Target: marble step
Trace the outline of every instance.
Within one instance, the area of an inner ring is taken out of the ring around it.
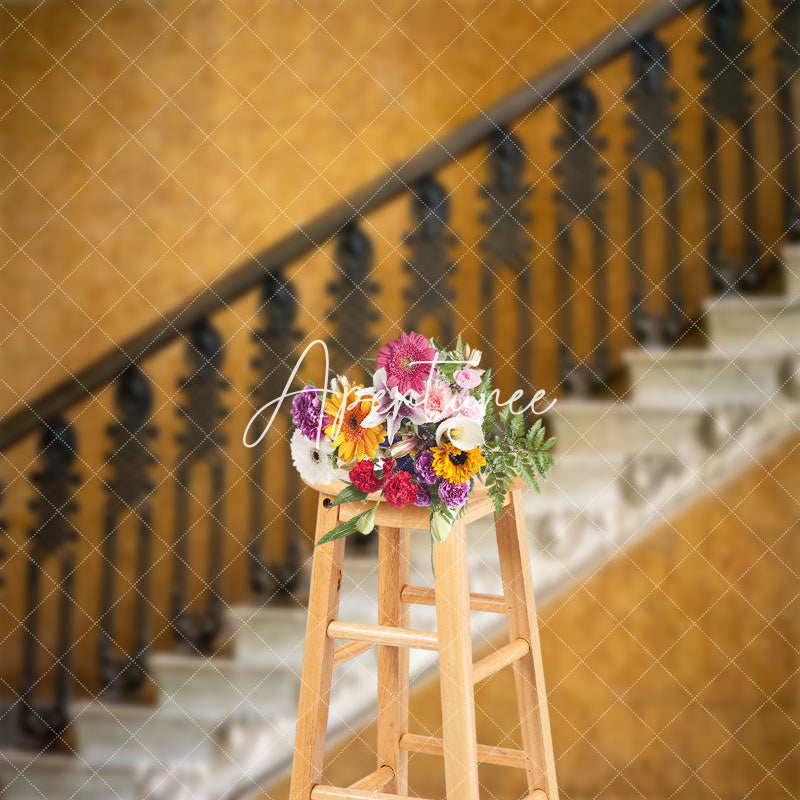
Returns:
[[[607,506],[620,501],[618,478],[625,468],[626,457],[620,453],[588,452],[565,452],[558,457],[546,480],[541,482],[539,494],[532,488],[523,492],[523,504],[527,515],[550,513],[555,509],[592,506]]]
[[[710,417],[709,411],[699,406],[689,407],[684,403],[627,402],[623,400],[611,401],[587,399],[587,400],[561,400],[548,415],[548,432],[558,437],[554,453],[557,463],[574,455],[589,454],[599,458],[637,457],[646,454],[655,454],[679,458],[690,458],[705,449],[702,432]]]
[[[300,672],[283,664],[269,664],[262,661],[250,662],[224,657],[204,657],[189,654],[155,653],[150,660],[152,680],[159,689],[159,706],[166,707],[173,705],[189,714],[200,709],[205,716],[222,722],[229,719],[254,719],[294,713],[299,690]]]
[[[771,352],[746,352],[734,356],[714,349],[698,350],[672,348],[668,350],[652,349],[626,352],[623,357],[628,370],[633,400],[639,402],[664,402],[707,405],[732,404],[759,407],[777,400],[786,381],[787,362],[791,357],[791,353]]]
[[[737,353],[751,349],[796,352],[800,349],[800,298],[780,297],[734,297],[708,300],[704,305],[704,321],[707,332],[715,347],[724,351]]]
[[[793,297],[800,296],[800,243],[794,244],[787,244],[781,247],[780,255],[783,267],[785,290],[788,295]]]
[[[233,640],[233,656],[236,660],[275,664],[283,664],[299,671],[302,664],[303,648],[307,609],[303,606],[267,605],[263,607],[247,606],[239,606],[231,608],[226,612],[226,624]]]
[[[140,800],[151,795],[150,789],[153,784],[161,781],[152,773],[148,774],[146,769],[134,769],[126,765],[107,765],[100,767],[91,766],[69,753],[14,751],[4,750],[0,756],[0,796],[5,800],[109,800]],[[178,800],[193,797],[197,776],[176,774],[170,779],[174,785],[172,795]]]
[[[95,701],[74,702],[70,707],[76,750],[79,758],[93,765],[118,764],[140,765],[149,762],[162,766],[189,763],[208,763],[219,757],[230,748],[227,726],[215,719],[197,715],[197,710],[185,711],[170,702],[163,707]]]

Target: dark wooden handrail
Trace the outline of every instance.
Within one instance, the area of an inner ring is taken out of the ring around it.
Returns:
[[[342,201],[314,218],[306,225],[288,234],[253,258],[222,276],[192,298],[29,403],[8,414],[0,424],[0,450],[4,450],[35,430],[46,420],[64,412],[70,407],[114,381],[129,365],[166,346],[193,325],[256,287],[268,272],[290,263],[328,241],[352,221],[389,201],[441,167],[484,141],[497,131],[535,110],[567,85],[599,67],[631,47],[633,41],[698,4],[700,0],[654,0],[647,5],[583,48],[574,56],[565,58],[425,147],[412,157],[395,166]]]

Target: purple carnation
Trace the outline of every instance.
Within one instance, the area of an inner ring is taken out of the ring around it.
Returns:
[[[313,386],[306,386],[293,400],[291,414],[294,424],[306,438],[315,442],[319,431],[324,431],[325,426],[330,422],[329,416],[323,413],[321,401],[321,391]],[[320,418],[323,422],[320,427]]]
[[[420,480],[429,485],[433,484],[439,479],[433,469],[433,452],[428,449],[422,452],[416,459],[414,469]]]
[[[427,487],[418,484],[417,489],[417,496],[413,504],[420,507],[427,507],[431,505],[431,499]]]
[[[448,508],[458,508],[464,505],[467,501],[470,489],[469,482],[455,484],[443,479],[438,488],[438,492],[441,499]]]

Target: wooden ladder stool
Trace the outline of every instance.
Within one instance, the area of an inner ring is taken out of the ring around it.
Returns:
[[[447,800],[479,800],[478,763],[484,762],[525,769],[530,800],[556,800],[558,793],[520,489],[516,488],[507,495],[502,515],[494,515],[504,597],[469,593],[465,524],[495,511],[483,487],[476,486],[464,515],[458,520],[446,542],[433,544],[434,590],[409,585],[410,530],[428,528],[428,509],[410,506],[397,510],[381,501],[375,515],[379,533],[379,576],[378,625],[369,625],[337,620],[345,537],[316,547],[314,551],[293,767],[289,800],[391,800],[408,797],[408,751],[443,755]],[[346,789],[321,784],[332,669],[376,645],[378,655],[377,770]],[[509,664],[513,666],[521,725],[523,750],[477,744],[473,685]],[[408,732],[408,701],[409,651],[413,647],[439,651],[443,725],[441,739]],[[469,610],[507,614],[510,642],[473,665]],[[365,509],[359,502],[332,506],[335,487],[316,487],[320,492],[315,540]],[[437,633],[409,629],[409,607],[412,603],[436,606]]]

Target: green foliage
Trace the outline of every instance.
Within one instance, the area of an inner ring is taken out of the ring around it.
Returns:
[[[364,501],[368,495],[367,493],[357,489],[354,484],[349,484],[343,488],[331,503],[332,506],[336,506],[346,502],[359,501]]]
[[[361,518],[369,514],[374,514],[374,508],[370,508],[353,518],[345,522],[338,525],[318,540],[316,544],[318,546],[354,533],[358,531],[358,523]]]
[[[497,514],[501,513],[505,497],[515,476],[520,476],[540,492],[539,482],[545,479],[554,462],[550,451],[555,443],[555,436],[545,440],[546,430],[540,418],[526,430],[524,415],[511,413],[510,406],[504,406],[498,414],[493,404],[489,404],[483,425],[485,444],[482,450],[487,463],[484,472],[487,491],[493,501]]]

